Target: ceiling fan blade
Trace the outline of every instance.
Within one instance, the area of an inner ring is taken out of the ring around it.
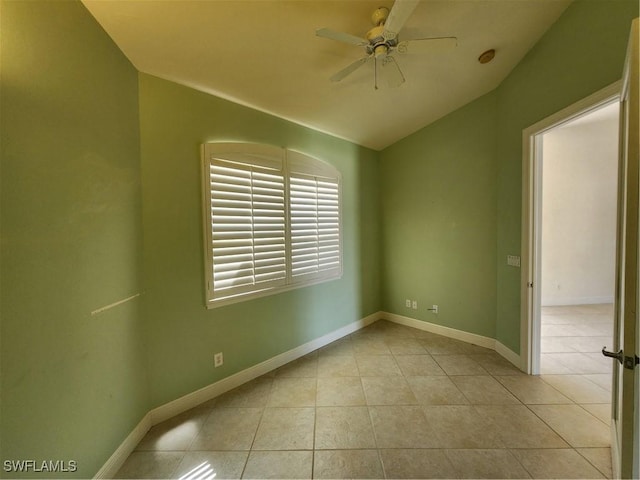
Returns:
[[[383,37],[387,40],[394,39],[402,29],[405,23],[411,15],[418,4],[420,0],[396,0],[392,8],[384,25]]]
[[[333,82],[338,82],[345,78],[367,62],[372,56],[367,56],[357,60],[335,74],[329,79]]]
[[[398,87],[406,81],[397,63],[393,57],[389,55],[377,57],[375,59],[376,65],[374,79],[374,86],[376,90],[381,86]]]
[[[418,38],[406,40],[403,37],[397,46],[397,51],[402,54],[409,53],[418,53],[439,52],[451,50],[457,46],[457,37],[432,37],[430,38]]]
[[[365,46],[370,43],[366,40],[358,37],[347,33],[335,31],[327,28],[322,28],[317,30],[316,31],[316,35],[320,37],[331,39],[359,46]]]

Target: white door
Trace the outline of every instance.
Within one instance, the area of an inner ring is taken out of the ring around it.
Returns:
[[[634,19],[632,26],[624,72],[620,111],[620,188],[618,246],[618,259],[614,343],[612,352],[602,352],[615,357],[614,364],[612,410],[612,457],[614,473],[617,478],[639,478],[638,459],[640,445],[638,441],[638,413],[640,409],[638,351],[640,329],[638,325],[638,312],[640,296],[638,277],[640,270],[638,262],[640,252],[638,238],[640,233],[639,190],[639,134],[640,130],[639,113],[639,54],[638,19]]]

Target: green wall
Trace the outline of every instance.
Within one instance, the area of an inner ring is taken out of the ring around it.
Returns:
[[[492,92],[384,150],[381,155],[381,178],[385,178],[382,207],[383,237],[383,310],[489,337],[495,337],[496,296],[496,108],[496,95]],[[418,309],[414,310],[405,306],[405,299],[418,300]],[[434,303],[439,307],[438,315],[427,311]]]
[[[0,460],[77,460],[77,477],[92,477],[149,410],[380,310],[378,153],[170,82],[138,73],[79,2],[1,2],[2,17],[2,131],[2,251],[1,358],[2,376]],[[220,140],[270,143],[305,152],[334,164],[343,174],[344,276],[339,280],[212,310],[204,308],[201,202],[200,197],[200,143]],[[90,312],[140,293],[140,297],[93,316]],[[211,358],[217,350],[225,353],[225,366],[214,371]],[[38,475],[3,472],[3,476],[61,476],[45,472]]]
[[[515,352],[519,351],[519,270],[506,265],[506,256],[520,251],[521,130],[620,78],[630,19],[638,15],[637,1],[575,1],[497,89],[379,153],[221,99],[137,72],[78,1],[7,2],[1,1],[1,225],[2,229],[0,315],[1,404],[0,459],[54,459],[78,461],[78,477],[92,477],[149,410],[380,310],[401,314],[498,339]],[[303,151],[333,164],[343,173],[344,275],[340,280],[210,310],[204,307],[202,229],[200,190],[200,145],[207,141],[245,141],[266,143]],[[97,315],[90,312],[138,293],[143,296]],[[225,352],[225,366],[213,369],[213,353]],[[403,306],[406,297],[420,302],[417,312]],[[441,307],[437,316],[425,309],[435,302]]]
[[[520,350],[520,269],[506,265],[506,256],[520,254],[522,131],[527,127],[619,79],[621,75],[631,19],[638,16],[638,2],[634,0],[578,0],[572,4],[499,86],[494,91],[387,148],[381,154],[381,176],[384,180],[384,194],[382,202],[383,270],[383,308],[387,311],[495,338],[516,353]],[[405,298],[418,299],[418,312],[404,306]],[[432,304],[439,304],[441,313],[434,315],[425,311]]]
[[[141,220],[137,72],[79,2],[23,2],[13,1],[1,3],[2,86],[1,93],[1,275],[1,459],[70,460],[78,461],[77,477],[92,477],[148,411],[147,380],[143,366],[145,358],[138,299],[92,317],[91,312],[141,291]],[[45,472],[46,477],[69,476]],[[19,474],[2,472],[9,478]]]
[[[498,129],[497,158],[498,170],[497,193],[498,207],[497,264],[498,268],[496,338],[516,353],[520,351],[520,270],[506,265],[506,255],[520,253],[521,243],[521,219],[522,131],[526,128],[621,78],[627,43],[632,19],[639,16],[638,0],[580,0],[573,3],[497,89],[498,101]]]
[[[379,240],[378,225],[377,153],[356,145],[164,80],[140,74],[141,157],[142,161],[145,299],[143,303],[147,335],[152,406],[157,406],[263,361],[380,310]],[[205,309],[203,268],[200,145],[209,141],[236,141],[266,143],[304,152],[333,164],[343,174],[343,240],[344,274],[342,279],[210,310]],[[224,366],[213,369],[213,354],[220,351],[224,353]]]

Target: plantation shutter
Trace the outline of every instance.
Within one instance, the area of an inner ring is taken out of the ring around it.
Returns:
[[[227,297],[286,284],[286,252],[285,182],[282,172],[258,166],[239,164],[215,158],[210,164],[210,186],[212,279],[213,298]]]
[[[291,270],[293,278],[320,278],[339,275],[341,267],[340,234],[339,179],[324,178],[311,175],[292,173],[290,176],[289,191],[290,206]]]
[[[232,143],[209,143],[203,145],[203,179],[206,299],[209,308],[341,277],[342,272],[341,207],[341,177],[339,171],[329,164],[301,153],[267,145]]]

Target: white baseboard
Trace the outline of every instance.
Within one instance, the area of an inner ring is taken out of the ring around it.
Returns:
[[[149,411],[93,478],[113,478],[125,461],[152,426],[186,411],[254,379],[365,327],[379,320],[384,319],[392,322],[492,349],[519,368],[521,368],[520,356],[495,339],[387,312],[377,312],[364,318],[260,363]]]
[[[488,348],[494,349],[495,344],[495,340],[491,338],[440,325],[392,313],[383,312],[381,317],[393,322],[421,330],[459,340]]]
[[[115,475],[135,448],[152,426],[150,413],[147,413],[101,468],[94,477],[98,479],[108,479],[115,478]]]
[[[159,423],[220,395],[303,356],[331,343],[372,323],[379,319],[379,311],[362,319],[297,347],[223,379],[154,409],[150,412],[153,425]]]
[[[494,350],[495,351],[519,369],[522,369],[520,356],[498,341],[492,338],[479,335],[448,327],[396,314],[385,312],[380,312],[381,318],[400,324],[436,334],[459,340]]]
[[[377,312],[366,317],[274,357],[179,398],[170,402],[155,408],[148,412],[120,446],[98,472],[94,478],[113,478],[125,461],[152,426],[186,411],[258,377],[312,352],[373,323],[381,318],[381,312]]]
[[[497,340],[495,340],[495,345],[494,350],[503,357],[519,369],[522,370],[522,361],[521,356],[517,354],[503,344]]]

